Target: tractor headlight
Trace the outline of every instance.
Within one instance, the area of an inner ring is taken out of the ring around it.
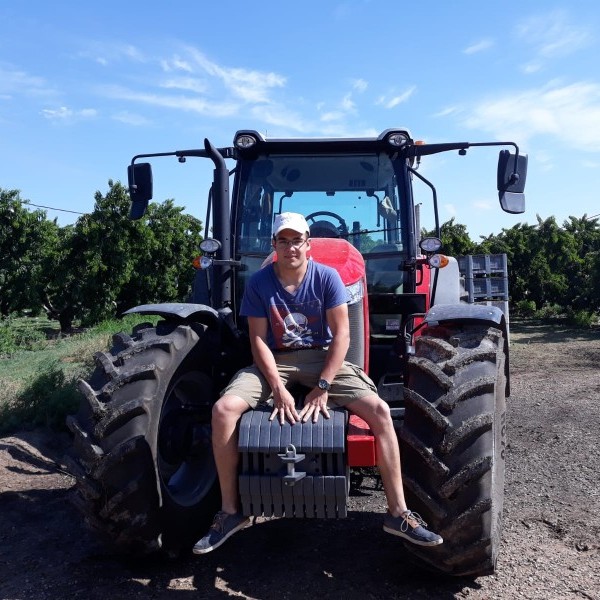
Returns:
[[[203,270],[207,269],[211,267],[213,262],[213,259],[204,256],[200,258],[200,264],[199,268]]]
[[[408,136],[404,133],[400,132],[396,132],[390,134],[387,139],[388,143],[393,146],[397,147],[401,147],[405,145],[408,140]]]
[[[237,148],[243,149],[247,149],[253,147],[257,143],[257,139],[253,135],[247,134],[241,134],[236,138],[234,143]]]
[[[204,254],[209,255],[213,255],[221,248],[221,244],[218,240],[211,238],[205,238],[199,245],[200,249]]]
[[[437,252],[441,248],[442,244],[441,239],[434,237],[425,237],[420,240],[419,245],[422,251],[426,254],[432,254]]]

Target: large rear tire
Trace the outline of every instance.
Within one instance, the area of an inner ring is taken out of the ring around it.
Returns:
[[[130,553],[144,553],[161,549],[173,555],[189,546],[204,532],[218,507],[219,492],[211,445],[210,418],[216,395],[209,373],[215,357],[215,343],[204,325],[161,322],[155,328],[149,325],[138,326],[131,336],[121,333],[113,337],[114,346],[110,353],[98,353],[95,357],[97,366],[89,382],[80,381],[83,398],[78,413],[67,419],[74,437],[71,466],[77,481],[74,500],[83,513],[87,522],[117,549]]]
[[[446,574],[476,576],[493,574],[495,567],[501,538],[506,438],[506,387],[504,339],[501,331],[483,326],[454,324],[428,328],[416,339],[415,356],[410,358],[407,387],[405,395],[406,409],[404,424],[399,433],[401,442],[404,483],[409,507],[419,513],[445,539],[442,545],[426,550],[410,548],[420,561]]]

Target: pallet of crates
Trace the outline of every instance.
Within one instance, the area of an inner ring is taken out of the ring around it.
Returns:
[[[468,255],[457,258],[461,275],[464,280],[465,297],[468,303],[492,305],[501,309],[505,316],[508,326],[509,320],[509,311],[508,302],[509,298],[508,287],[508,281],[507,258],[506,254],[488,254],[486,255]]]

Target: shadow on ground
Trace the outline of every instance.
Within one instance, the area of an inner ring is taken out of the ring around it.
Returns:
[[[516,322],[510,323],[511,343],[518,345],[534,343],[565,343],[575,341],[598,341],[600,346],[600,328],[590,329],[579,329],[559,324],[550,324],[531,322]]]
[[[197,597],[199,590],[204,598],[227,598],[232,597],[269,599],[324,598],[400,598],[407,599],[452,598],[466,587],[477,589],[479,584],[457,579],[444,579],[425,572],[410,563],[410,555],[399,541],[381,531],[381,514],[354,511],[344,520],[300,520],[274,519],[247,528],[214,553],[200,557],[188,554],[176,560],[155,556],[135,560],[117,556],[108,551],[84,525],[78,513],[69,501],[73,480],[57,463],[66,439],[54,440],[51,435],[36,436],[35,432],[0,440],[2,482],[18,477],[18,489],[3,488],[0,499],[0,598],[36,599],[69,597],[104,600],[108,598],[162,598]]]

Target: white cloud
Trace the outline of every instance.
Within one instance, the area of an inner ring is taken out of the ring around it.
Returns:
[[[361,93],[365,92],[368,86],[368,82],[361,78],[353,81],[352,84],[353,89],[360,93]]]
[[[291,131],[298,133],[305,134],[312,130],[312,126],[303,119],[300,115],[281,106],[274,104],[268,105],[260,105],[252,107],[251,111],[252,117],[258,119],[267,124],[278,128],[281,132]]]
[[[450,217],[450,218],[458,216],[457,215],[457,210],[455,205],[451,203],[447,203],[442,206],[445,211]]]
[[[144,62],[145,58],[142,52],[138,50],[135,46],[129,45],[121,45],[120,48],[121,53],[128,58],[132,60],[140,62]]]
[[[166,72],[177,71],[184,71],[190,73],[194,72],[191,66],[188,62],[176,55],[170,59],[164,59],[160,61],[160,65],[162,69]]]
[[[551,171],[554,167],[552,155],[547,152],[543,150],[537,150],[533,158],[537,165],[539,170],[545,172]]]
[[[95,42],[90,44],[89,49],[83,51],[78,55],[92,60],[103,66],[108,66],[113,63],[122,61],[124,59],[130,61],[141,63],[146,62],[146,58],[142,52],[136,47],[130,44],[116,43],[112,42],[108,43],[104,42]]]
[[[174,78],[163,81],[159,86],[166,89],[175,89],[194,92],[200,94],[207,92],[208,86],[205,81],[190,77],[183,77],[179,78]]]
[[[433,114],[433,117],[443,117],[459,113],[461,112],[461,108],[456,106],[452,106],[445,108],[438,112]]]
[[[520,69],[523,73],[527,74],[531,74],[540,71],[543,67],[543,63],[538,60],[534,60],[530,62],[522,65]]]
[[[112,116],[112,119],[129,125],[136,126],[147,126],[152,123],[145,117],[141,115],[132,113],[127,111],[122,111]]]
[[[273,72],[265,72],[240,68],[223,67],[211,61],[202,53],[194,48],[189,48],[189,52],[194,64],[209,75],[221,81],[229,91],[245,102],[252,103],[267,103],[271,101],[269,93],[274,88],[284,87],[287,78]]]
[[[85,119],[95,118],[98,114],[97,110],[93,109],[86,109],[74,110],[67,107],[63,106],[57,109],[42,109],[41,114],[48,120],[56,122],[69,123]]]
[[[593,41],[591,31],[588,27],[572,25],[569,21],[569,16],[565,10],[555,10],[547,14],[533,16],[523,20],[516,27],[516,36],[534,49],[535,57],[523,66],[522,70],[526,73],[531,73],[540,70],[545,62],[550,59],[565,57],[586,47]]]
[[[474,43],[463,50],[463,53],[469,55],[478,53],[490,48],[495,44],[490,38],[486,38]]]
[[[235,102],[227,102],[223,101],[211,102],[201,98],[191,98],[183,96],[139,92],[116,86],[102,87],[100,91],[105,96],[117,99],[130,101],[173,109],[189,111],[212,117],[226,117],[238,114],[240,108],[240,104]]]
[[[551,136],[557,141],[569,147],[592,152],[600,152],[600,83],[579,82],[574,84],[560,86],[554,83],[540,89],[532,89],[519,92],[509,92],[469,107],[466,111],[469,116],[463,120],[463,124],[470,128],[490,132],[498,139],[512,139],[521,145],[536,136],[543,135]]]
[[[322,123],[342,122],[348,116],[357,114],[356,104],[352,96],[352,92],[348,92],[343,97],[339,103],[329,110],[327,110],[321,114],[320,119]],[[317,110],[322,111],[328,104],[324,102],[319,102],[317,105]]]
[[[170,57],[153,59],[164,73],[174,74],[184,72],[188,77],[171,77],[158,85],[167,89],[177,89],[198,94],[208,93],[210,89],[217,88],[217,84],[223,85],[227,91],[237,99],[250,104],[272,102],[271,91],[275,88],[285,87],[286,78],[278,73],[234,67],[223,66],[211,60],[195,47],[187,46],[178,54],[174,54]],[[124,58],[136,62],[150,62],[134,45],[117,45],[96,44],[85,56],[91,56],[105,64]],[[191,104],[205,101],[185,98],[184,103]],[[165,103],[171,103],[173,99],[167,98]],[[193,76],[202,73],[202,78]],[[210,112],[215,111],[211,107]]]
[[[342,119],[346,116],[346,113],[341,111],[330,111],[322,114],[320,118],[322,122],[327,122],[338,121]]]
[[[0,63],[0,95],[9,98],[15,95],[44,96],[52,95],[56,92],[49,86],[44,78],[37,76],[28,74],[28,73],[10,65]]]
[[[487,211],[496,209],[496,204],[488,200],[477,200],[472,203],[473,207],[477,210],[482,210]]]
[[[354,112],[356,108],[356,106],[353,100],[352,101],[351,93],[347,93],[342,100],[341,105],[342,109],[347,112]]]
[[[581,162],[581,165],[585,168],[596,169],[600,169],[600,161],[597,161],[585,160]]]
[[[98,89],[99,93],[108,97],[172,109],[185,110],[216,118],[243,115],[249,111],[257,118],[268,124],[283,122],[290,118],[289,128],[298,130],[304,127],[298,124],[298,116],[283,109],[273,95],[273,91],[284,86],[287,79],[279,73],[234,67],[225,67],[211,60],[196,48],[186,47],[184,51],[169,58],[156,61],[167,76],[160,81],[150,83],[151,87],[143,91],[138,88],[130,88],[123,86],[105,86]],[[273,106],[272,110],[263,110],[264,106]],[[261,110],[254,111],[255,106],[260,106]]]
[[[398,95],[394,96],[390,98],[384,95],[379,97],[375,104],[380,105],[387,109],[393,108],[402,103],[407,101],[413,94],[416,90],[416,86],[413,85],[402,93]]]

